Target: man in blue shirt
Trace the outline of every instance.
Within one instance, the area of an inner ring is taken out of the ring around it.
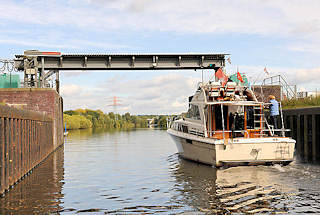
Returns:
[[[277,101],[275,100],[275,96],[273,95],[269,95],[269,100],[270,98],[269,102],[271,103],[270,108],[270,113],[271,123],[274,127],[274,129],[278,129],[277,122],[278,122],[279,110],[279,105]]]

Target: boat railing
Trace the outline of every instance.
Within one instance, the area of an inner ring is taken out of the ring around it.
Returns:
[[[281,136],[285,137],[284,133],[286,132],[290,132],[291,130],[292,129],[287,129],[283,128],[279,129],[269,128],[271,129],[262,129],[261,132],[270,132],[272,137],[273,135],[274,137],[275,132],[281,132]]]
[[[232,130],[234,131],[230,130],[226,130],[222,131],[208,131],[209,136],[211,137],[215,134],[220,133],[224,133],[222,134],[227,133],[246,133],[247,135],[248,136],[249,136],[249,132],[246,130]]]
[[[204,137],[205,136],[203,131],[195,130],[188,130],[188,133],[191,134],[196,135],[198,137]]]
[[[281,123],[282,129],[285,129],[284,126],[283,112],[281,102],[279,102],[280,109],[281,119]],[[282,132],[282,136],[285,136],[285,132],[283,130]]]
[[[271,137],[276,137],[275,134],[277,132],[281,133],[282,135],[280,136],[285,137],[284,133],[287,132],[292,131],[289,129],[283,129],[285,128],[277,129],[272,128],[270,129],[262,129],[260,132],[260,137],[264,136],[263,133],[265,132],[269,132]],[[215,134],[222,133],[244,133],[247,135],[243,135],[247,138],[251,137],[250,136],[248,130],[225,130],[223,131],[208,131],[208,136],[211,137]]]
[[[181,116],[174,115],[170,115],[172,116],[168,116],[166,119],[167,121],[167,128],[171,128],[174,121],[175,121],[181,118]]]

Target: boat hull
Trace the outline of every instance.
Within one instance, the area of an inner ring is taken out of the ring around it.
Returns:
[[[184,158],[190,160],[210,165],[216,165],[216,158],[215,145],[208,144],[201,141],[192,140],[185,138],[177,136],[170,134],[173,139],[177,147],[179,155]]]
[[[292,161],[294,157],[295,141],[290,138],[239,138],[227,141],[219,140],[213,140],[210,138],[198,137],[194,135],[184,133],[169,129],[168,132],[171,136],[176,144],[180,156],[184,158],[198,162],[215,166],[227,166],[250,165],[257,165],[282,164],[288,164]]]

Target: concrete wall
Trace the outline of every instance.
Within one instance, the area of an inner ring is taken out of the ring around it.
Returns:
[[[63,143],[63,102],[62,98],[54,89],[38,88],[20,88],[16,89],[0,89],[0,103],[4,103],[10,106],[20,109],[42,112],[46,113],[54,119],[54,140],[53,145],[54,143],[54,149]]]
[[[311,161],[315,162],[316,161],[320,161],[320,107],[314,107],[310,108],[306,108],[292,109],[284,110],[284,119],[285,127],[291,129],[291,132],[288,134],[293,137],[297,141],[296,148],[296,154],[299,159],[306,162]]]

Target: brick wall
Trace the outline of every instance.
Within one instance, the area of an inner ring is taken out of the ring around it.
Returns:
[[[0,102],[18,108],[27,110],[31,110],[41,112],[45,112],[54,119],[54,149],[63,143],[63,102],[62,98],[56,91],[52,89],[36,88],[16,88],[14,89],[0,89]]]
[[[281,86],[279,85],[274,85],[260,86],[253,85],[252,88],[259,102],[260,101],[265,102],[269,102],[269,95],[273,95],[275,96],[277,101],[281,101]],[[262,91],[261,89],[262,87]]]

